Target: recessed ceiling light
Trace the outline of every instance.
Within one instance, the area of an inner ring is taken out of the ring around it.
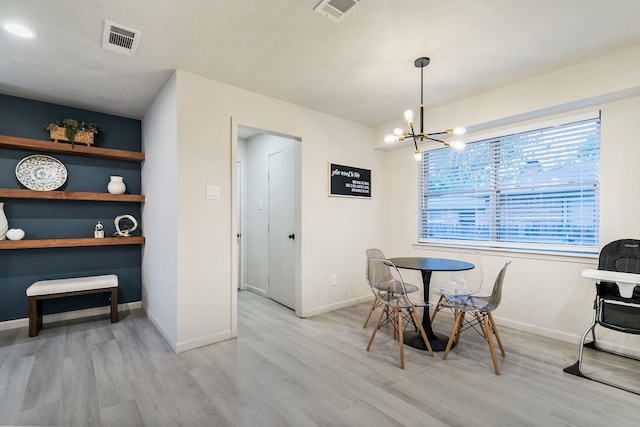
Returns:
[[[37,33],[24,26],[18,24],[12,23],[4,23],[3,26],[4,29],[9,32],[20,37],[32,39],[37,37]]]

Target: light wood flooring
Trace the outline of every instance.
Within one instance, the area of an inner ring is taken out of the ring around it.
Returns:
[[[369,353],[365,349],[374,321],[364,330],[361,325],[369,304],[363,304],[307,319],[296,318],[293,312],[270,300],[247,292],[239,293],[238,338],[175,355],[140,309],[121,314],[120,323],[110,324],[107,316],[46,325],[37,338],[29,338],[27,328],[0,331],[0,425],[128,426],[534,426],[637,426],[640,422],[640,396],[561,372],[576,360],[577,346],[501,327],[501,334],[508,356],[499,359],[501,376],[494,375],[488,347],[473,330],[464,333],[460,344],[444,362],[438,352],[434,358],[406,346],[406,370],[398,368],[398,348],[387,327],[380,330]],[[601,362],[640,388],[639,363],[621,361]],[[439,314],[433,326],[437,332],[448,334],[453,317]]]

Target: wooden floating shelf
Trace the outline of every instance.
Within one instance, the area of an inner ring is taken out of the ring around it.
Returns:
[[[22,149],[32,150],[42,152],[67,154],[101,158],[137,162],[141,162],[145,160],[145,153],[137,152],[80,145],[76,143],[73,149],[70,144],[41,140],[0,135],[0,147]]]
[[[93,246],[131,245],[145,244],[145,238],[141,236],[135,236],[133,237],[119,237],[97,238],[65,238],[43,239],[29,239],[13,241],[7,240],[0,241],[0,250],[13,249],[48,248],[82,247]]]
[[[4,189],[0,188],[0,198],[42,199],[59,200],[97,201],[130,202],[145,202],[145,196],[132,194],[119,194],[84,192],[43,191],[39,191],[23,189]]]

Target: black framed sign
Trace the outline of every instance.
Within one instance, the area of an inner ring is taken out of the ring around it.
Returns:
[[[329,174],[330,196],[369,198],[371,197],[371,170],[329,163]]]

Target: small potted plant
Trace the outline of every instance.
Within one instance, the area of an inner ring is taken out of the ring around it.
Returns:
[[[74,147],[76,142],[88,145],[93,145],[94,141],[94,135],[100,132],[100,129],[93,123],[83,121],[76,119],[66,119],[59,122],[45,123],[46,130],[50,131],[50,137],[54,142],[63,141],[69,141],[74,149]]]

